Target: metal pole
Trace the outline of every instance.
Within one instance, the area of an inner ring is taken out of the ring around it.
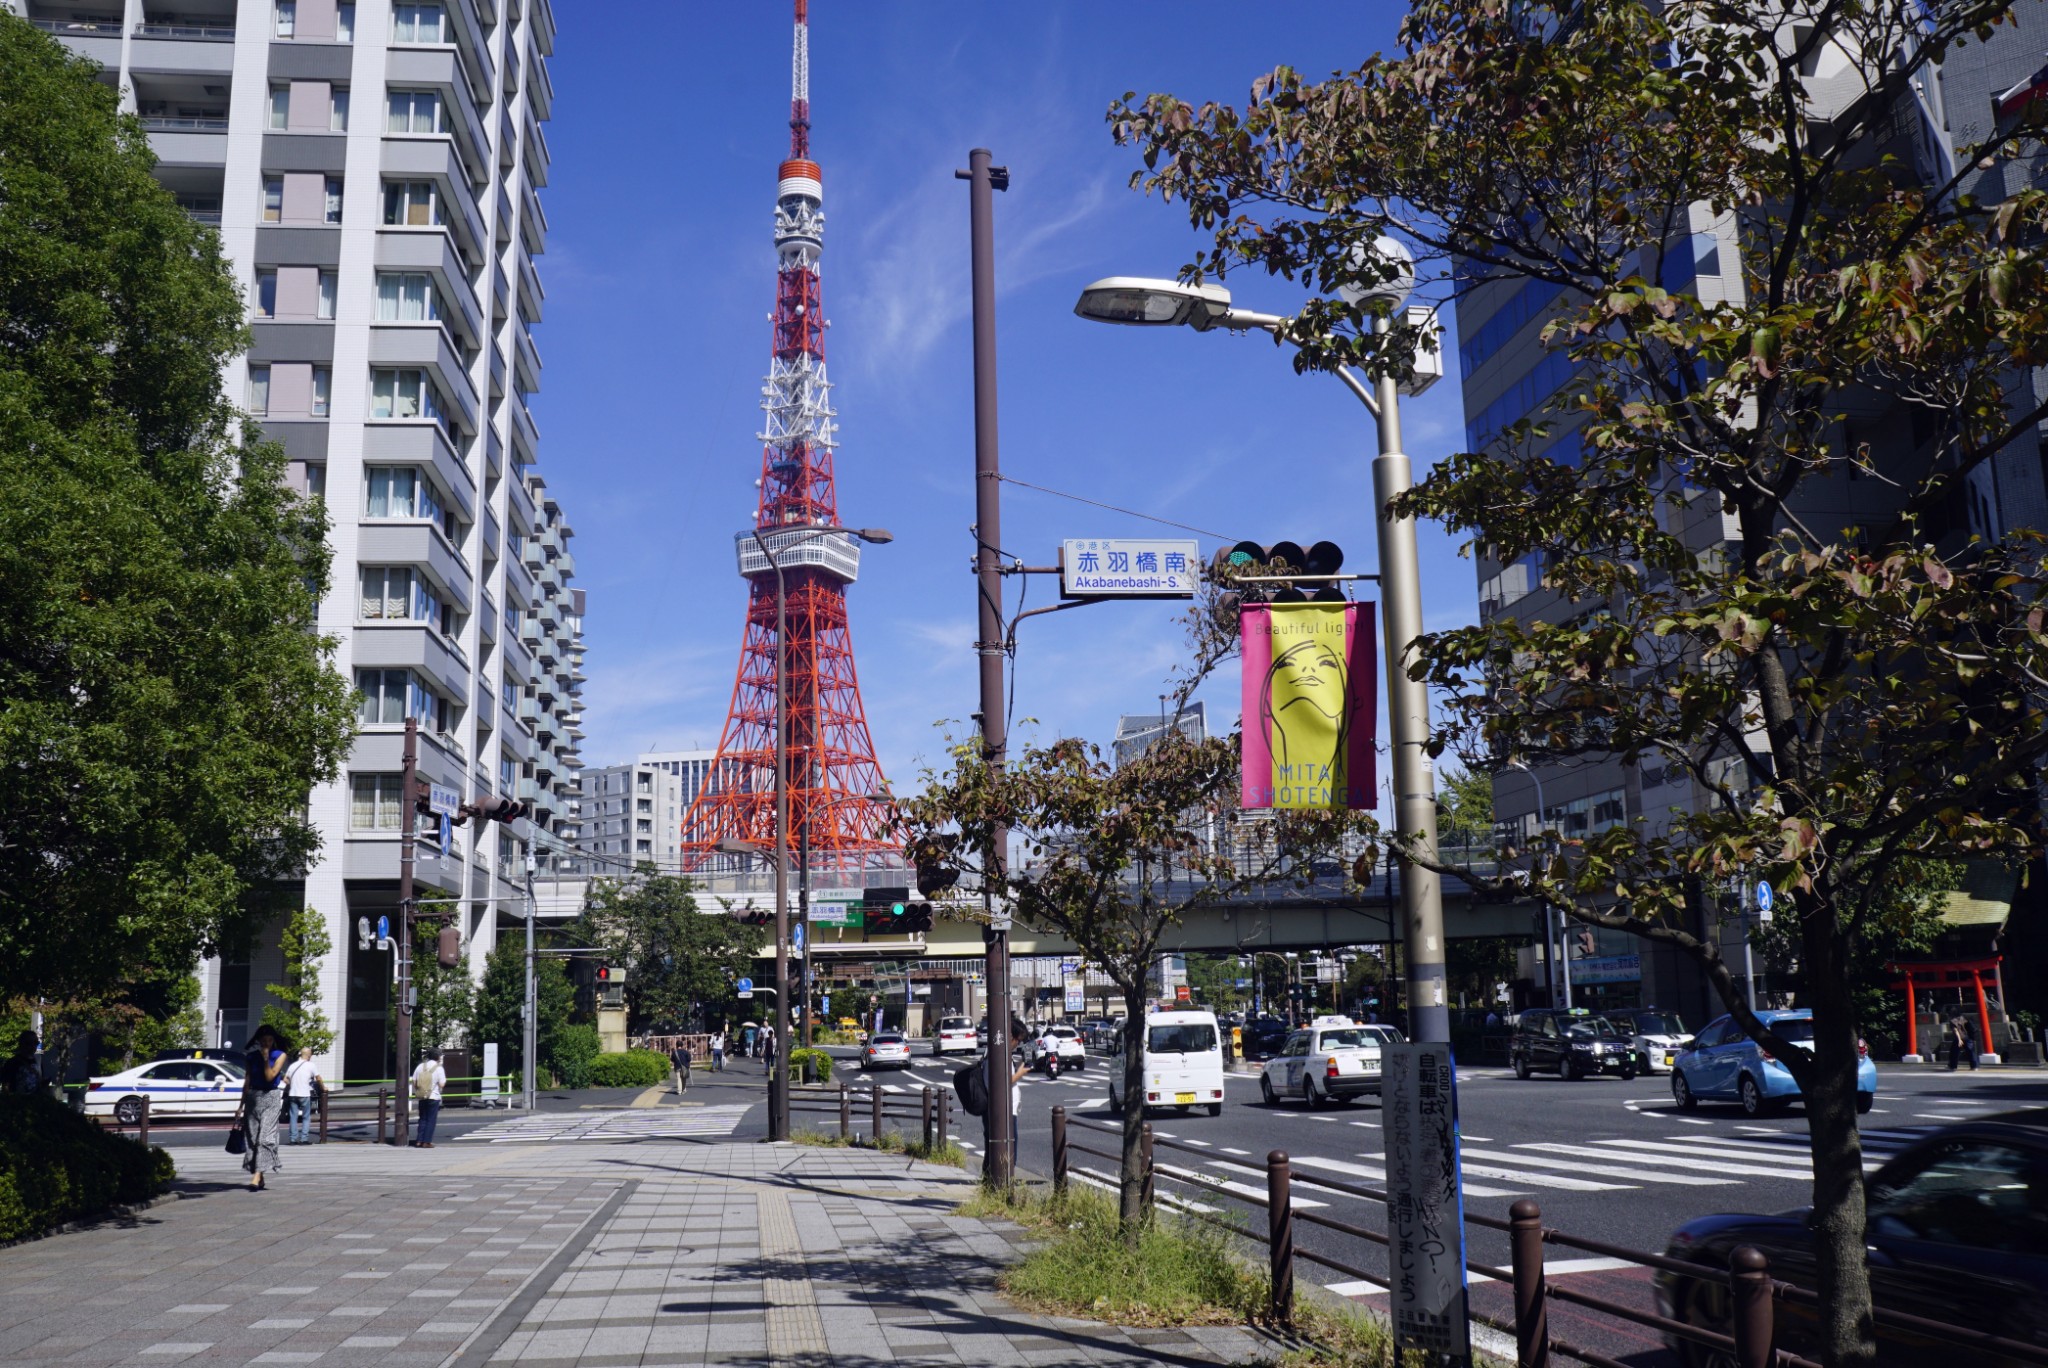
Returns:
[[[775,938],[775,1013],[783,1020],[775,1038],[779,1047],[788,1030],[789,980],[788,947],[788,809],[785,578],[781,565],[757,530],[754,536],[775,569],[777,629],[775,668],[776,724]],[[769,1140],[785,1141],[789,1138],[788,1071],[774,1057],[769,1060]]]
[[[417,720],[409,715],[405,720],[402,760],[400,865],[398,898],[399,926],[397,961],[396,1079],[403,1080],[409,1073],[412,1035],[411,980],[411,950],[414,895],[415,823],[414,797],[417,761]],[[404,1145],[409,1137],[409,1090],[401,1090],[398,1097],[393,1143]]]
[[[1378,455],[1373,463],[1388,690],[1386,706],[1391,740],[1395,826],[1420,857],[1434,862],[1437,850],[1434,768],[1426,749],[1430,728],[1427,684],[1408,677],[1410,647],[1423,631],[1416,524],[1412,518],[1391,516],[1388,504],[1411,488],[1411,462],[1402,449],[1397,381],[1389,374],[1377,382]],[[1438,874],[1404,857],[1401,884],[1403,910],[1408,932],[1409,1035],[1418,1042],[1450,1041],[1442,899]],[[1390,330],[1388,319],[1375,318],[1374,332],[1384,335]]]
[[[990,150],[980,147],[970,151],[969,170],[955,175],[970,182],[971,276],[976,493],[976,553],[980,721],[983,762],[994,770],[1006,761],[1003,631],[998,608],[1002,592],[997,549],[1001,546],[992,191],[1009,187],[1008,169],[992,167]],[[1014,1173],[1010,1071],[1010,998],[1007,911],[998,920],[992,897],[1005,878],[1007,829],[999,826],[993,834],[984,875],[984,899],[992,920],[986,937],[989,1097],[986,1116],[987,1181],[1007,1189]]]
[[[808,918],[810,883],[809,859],[810,809],[807,805],[799,836],[799,864],[798,925],[804,928],[806,939],[805,951],[800,962],[801,995],[799,1001],[802,1045],[807,1049],[813,1047],[812,998],[812,959],[815,949],[811,944]],[[808,771],[810,763],[807,759],[807,781],[813,777]],[[807,782],[807,789],[814,786]]]
[[[1533,1200],[1520,1199],[1510,1208],[1510,1245],[1518,1368],[1548,1368],[1547,1303],[1540,1208]]]
[[[526,892],[525,961],[525,1006],[522,1028],[521,1055],[524,1111],[531,1116],[537,1107],[537,994],[535,937],[537,916],[537,901],[534,887],[535,857],[530,843],[525,855]]]
[[[1269,1317],[1283,1326],[1291,1325],[1294,1275],[1293,1236],[1291,1201],[1291,1167],[1287,1151],[1272,1150],[1267,1157],[1267,1191],[1269,1263]]]
[[[1732,1313],[1736,1368],[1767,1368],[1775,1361],[1773,1287],[1766,1256],[1754,1246],[1743,1245],[1733,1252],[1729,1276],[1733,1306]]]

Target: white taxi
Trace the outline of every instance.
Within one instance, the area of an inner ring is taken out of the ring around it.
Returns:
[[[231,1117],[240,1106],[244,1072],[239,1064],[217,1060],[188,1058],[156,1061],[109,1075],[90,1078],[83,1107],[88,1116],[112,1116],[126,1126],[140,1123],[143,1099],[147,1097],[151,1117],[180,1116]]]
[[[1347,1104],[1360,1095],[1380,1094],[1382,1073],[1381,1043],[1400,1038],[1390,1028],[1359,1024],[1346,1017],[1319,1017],[1308,1027],[1291,1033],[1279,1054],[1264,1064],[1260,1078],[1261,1096],[1268,1105],[1275,1105],[1283,1098],[1300,1101],[1312,1108],[1320,1108],[1333,1100]]]
[[[1031,1041],[1029,1059],[1034,1066],[1039,1065],[1047,1054],[1057,1055],[1061,1070],[1086,1067],[1086,1048],[1077,1030],[1071,1026],[1055,1025],[1046,1028]]]

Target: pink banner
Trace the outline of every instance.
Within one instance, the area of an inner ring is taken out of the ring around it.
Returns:
[[[1250,606],[1241,612],[1243,761],[1241,799],[1244,808],[1368,810],[1376,806],[1376,692],[1374,611],[1370,603],[1306,603]]]

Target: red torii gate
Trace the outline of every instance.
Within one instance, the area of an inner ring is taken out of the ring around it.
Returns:
[[[2003,955],[1994,955],[1978,959],[1931,962],[1890,963],[1885,968],[1902,976],[1889,986],[1904,991],[1906,999],[1907,1058],[1918,1059],[1916,988],[1937,988],[1970,986],[1973,990],[1979,1019],[1979,1053],[1995,1053],[1984,983],[1985,974],[1996,976]]]

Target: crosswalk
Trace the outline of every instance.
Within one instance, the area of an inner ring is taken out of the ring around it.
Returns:
[[[668,1106],[583,1112],[542,1113],[511,1118],[472,1129],[450,1140],[493,1144],[586,1141],[621,1141],[731,1135],[750,1108],[746,1105]]]

